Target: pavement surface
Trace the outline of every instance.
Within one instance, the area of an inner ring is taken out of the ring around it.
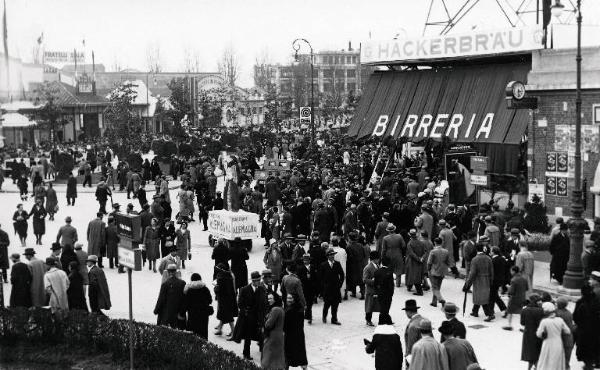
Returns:
[[[364,301],[354,297],[340,304],[339,315],[342,326],[323,324],[320,319],[323,304],[320,300],[313,308],[314,323],[305,325],[306,345],[310,369],[347,369],[357,370],[374,368],[374,357],[365,353],[363,339],[372,337],[374,329],[364,324]],[[472,344],[481,365],[488,370],[525,369],[527,365],[520,361],[522,334],[519,330],[519,316],[515,316],[513,323],[515,330],[511,331],[502,330],[507,321],[499,316],[491,323],[484,322],[482,311],[479,318],[469,317],[472,304],[469,294],[465,318],[460,313],[458,317],[467,327],[467,338]],[[50,255],[50,246],[66,216],[72,216],[74,225],[78,230],[80,239],[85,239],[88,222],[93,219],[98,208],[93,194],[81,191],[74,207],[67,206],[64,193],[58,192],[60,210],[55,221],[47,221],[42,246],[35,246],[31,224],[28,246],[36,249],[38,258],[44,259]],[[151,323],[156,323],[156,316],[152,314],[162,280],[160,274],[145,270],[133,273],[133,314],[135,320]],[[200,274],[210,287],[213,270],[212,249],[208,244],[208,233],[202,231],[202,226],[195,222],[190,225],[192,240],[192,260],[186,262],[187,268],[181,275],[187,282],[194,271]],[[430,306],[432,293],[427,291],[423,297],[415,297],[403,287],[396,288],[390,313],[404,345],[404,330],[408,320],[402,308],[406,299],[416,298],[422,315],[431,320],[434,328],[439,327],[445,318],[441,309]],[[110,269],[104,264],[113,306],[107,313],[111,318],[128,318],[128,293],[127,274],[118,274],[116,269]],[[12,227],[12,216],[20,200],[18,192],[0,193],[0,223],[11,239],[9,253],[24,252]],[[462,310],[463,296],[461,290],[464,280],[451,277],[444,280],[442,292],[447,302],[455,302]],[[226,341],[225,336],[217,336],[213,334],[217,321],[213,314],[209,324],[209,340],[241,356],[242,344]],[[248,263],[248,271],[263,270],[263,240],[254,240]],[[540,270],[534,279],[537,284],[547,284],[548,274],[543,270],[545,265],[537,263],[535,268]],[[139,211],[139,205],[136,200],[128,200],[125,193],[114,193],[113,200],[123,205],[131,201]],[[257,345],[253,345],[251,355],[259,364],[260,356]],[[170,191],[174,212],[177,213],[176,189]],[[4,284],[5,303],[9,301],[10,284]],[[571,369],[582,369],[572,354]],[[31,197],[23,204],[28,212],[33,205]],[[223,327],[224,334],[229,332],[228,327]],[[439,339],[439,334],[435,328],[435,337]],[[377,323],[377,313],[372,320]],[[149,192],[154,186],[148,185]]]

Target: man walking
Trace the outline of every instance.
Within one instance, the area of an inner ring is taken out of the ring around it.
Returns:
[[[20,261],[20,256],[17,252],[11,255],[11,260],[13,264],[11,270],[11,282],[12,286],[9,303],[9,307],[31,307],[31,288],[32,276],[31,272],[26,264]]]
[[[467,369],[469,365],[477,363],[477,358],[473,348],[467,340],[458,338],[454,335],[454,329],[448,321],[444,321],[439,329],[442,339],[442,344],[447,356],[449,370],[460,370]]]
[[[434,249],[430,252],[427,263],[427,269],[431,283],[433,295],[431,305],[436,308],[439,301],[444,307],[445,301],[441,293],[441,289],[442,283],[450,265],[450,255],[449,251],[442,247],[442,239],[438,237],[434,239]]]
[[[405,307],[401,310],[404,310],[406,315],[409,319],[409,322],[406,327],[405,334],[406,354],[407,358],[411,353],[414,345],[421,337],[420,324],[422,320],[425,320],[418,312],[419,307],[415,300],[411,299],[405,301]]]
[[[449,370],[447,354],[445,348],[433,338],[431,321],[424,319],[420,321],[418,329],[420,333],[421,339],[412,346],[411,359],[409,362],[410,370]]]
[[[451,269],[453,274],[454,274],[455,278],[459,278],[459,273],[457,269],[455,260],[454,259],[454,244],[456,237],[454,233],[449,227],[448,223],[442,218],[438,223],[440,228],[439,237],[441,239],[441,243],[442,247],[448,251],[449,261],[448,265]]]
[[[363,270],[363,280],[365,287],[366,292],[365,307],[365,318],[367,326],[374,326],[372,319],[372,313],[376,311],[377,301],[377,294],[375,286],[375,274],[379,267],[380,254],[376,251],[370,251],[370,261],[367,265]]]
[[[46,293],[44,285],[44,276],[46,272],[46,266],[44,262],[34,257],[36,253],[33,248],[26,248],[23,254],[28,261],[29,269],[32,275],[31,286],[31,303],[33,307],[41,307],[46,305]]]
[[[493,274],[494,274],[492,261],[490,257],[483,253],[484,246],[480,244],[476,245],[477,254],[473,259],[471,263],[471,269],[463,288],[463,292],[467,292],[472,284],[473,286],[473,304],[474,304],[471,316],[478,317],[479,307],[483,306],[484,312],[487,317],[484,321],[488,322],[493,320],[495,317],[489,301],[490,297],[490,291],[493,280]]]
[[[312,306],[316,297],[318,290],[317,276],[318,272],[317,267],[311,264],[311,254],[305,253],[302,258],[302,264],[297,268],[298,274],[302,284],[302,289],[304,294],[306,305],[304,317],[309,322],[307,323],[312,324]]]
[[[413,295],[422,296],[423,294],[422,283],[426,265],[426,252],[424,243],[418,239],[416,229],[411,229],[409,233],[411,238],[407,245],[407,264],[406,285],[409,292],[414,284],[416,291]]]
[[[102,219],[105,214],[98,212],[95,219],[89,222],[87,230],[88,250],[87,249],[88,255],[94,255],[98,257],[98,267],[103,268],[102,258],[105,253],[106,249],[106,226]]]
[[[78,240],[78,236],[76,228],[71,225],[72,219],[69,215],[65,219],[65,225],[61,226],[59,229],[56,240],[57,243],[60,243],[61,246],[70,245],[74,245]]]
[[[257,271],[251,272],[251,283],[241,288],[238,298],[239,315],[232,336],[232,340],[239,344],[244,339],[243,357],[248,360],[252,360],[250,353],[250,347],[251,341],[257,341],[260,349],[262,351],[263,338],[261,332],[264,322],[267,309],[267,296],[266,289],[262,286],[260,273]]]
[[[501,255],[501,251],[499,247],[493,246],[491,252],[492,261],[493,269],[493,274],[492,285],[490,291],[490,306],[493,313],[496,304],[501,311],[505,311],[507,307],[500,297],[499,292],[500,287],[503,287],[506,283],[505,277],[507,266],[507,262],[503,256]]]
[[[320,265],[320,273],[322,288],[322,295],[324,302],[322,319],[325,324],[327,321],[327,316],[330,306],[332,316],[331,323],[335,325],[342,325],[338,320],[337,314],[339,304],[341,301],[341,288],[345,277],[342,267],[339,262],[335,261],[335,256],[336,252],[331,247],[326,252],[327,260]]]
[[[88,289],[91,312],[102,314],[102,309],[109,310],[111,307],[110,295],[105,275],[103,270],[97,266],[98,257],[94,255],[89,255],[87,259],[89,285]]]
[[[172,328],[180,328],[179,321],[185,316],[184,289],[186,283],[177,276],[178,266],[174,264],[169,264],[166,270],[168,274],[168,278],[162,283],[156,305],[155,304],[154,314],[158,316],[157,321],[157,325],[169,326]]]
[[[61,269],[57,268],[56,263],[56,259],[52,257],[48,257],[46,260],[46,266],[48,266],[48,270],[44,276],[44,284],[45,290],[49,297],[49,305],[53,313],[54,313],[60,310],[69,310],[68,301],[67,290],[69,287],[70,282],[65,272]]]
[[[391,307],[394,290],[394,278],[392,270],[389,268],[390,262],[388,257],[384,256],[381,260],[381,265],[374,275],[374,281],[375,289],[380,307],[380,315],[388,315]]]
[[[109,197],[112,196],[111,192],[107,184],[105,182],[103,177],[99,183],[98,182],[97,188],[95,194],[97,200],[99,204],[99,213],[106,214],[107,214],[106,208],[106,204]]]
[[[387,257],[389,259],[390,267],[393,272],[396,276],[396,287],[401,287],[401,277],[404,273],[405,267],[406,245],[402,236],[396,232],[396,226],[390,223],[386,229],[389,234],[383,237],[382,246],[382,260]]]

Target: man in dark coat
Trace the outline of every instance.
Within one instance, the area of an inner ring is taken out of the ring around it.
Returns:
[[[570,252],[570,242],[569,237],[567,234],[568,227],[566,223],[560,225],[559,233],[558,233],[552,237],[549,250],[552,256],[552,259],[550,265],[550,270],[551,276],[555,279],[562,285],[564,274],[566,270]]]
[[[94,255],[89,255],[87,259],[88,273],[88,293],[91,311],[102,314],[101,309],[109,310],[111,307],[110,295],[105,275],[103,270],[97,266],[98,257]]]
[[[390,309],[394,292],[394,280],[393,273],[389,266],[390,264],[390,259],[385,256],[381,258],[381,265],[374,275],[374,285],[380,307],[380,316],[389,314]]]
[[[328,208],[325,208],[323,201],[319,200],[317,204],[318,204],[318,208],[315,213],[314,220],[314,225],[313,229],[319,232],[320,240],[322,241],[329,242],[331,233],[334,229],[335,221],[328,210]]]
[[[32,275],[27,264],[20,261],[20,256],[17,252],[11,255],[11,257],[13,264],[11,271],[11,282],[12,286],[9,304],[10,307],[31,307],[31,289]]]
[[[157,325],[162,325],[169,326],[173,328],[178,328],[179,319],[185,317],[184,290],[185,282],[177,277],[177,265],[171,264],[167,266],[168,278],[163,284],[162,282],[159,295],[153,314],[158,315],[157,321]]]
[[[314,302],[316,292],[318,292],[318,279],[317,281],[318,269],[314,264],[311,264],[311,255],[307,253],[302,256],[302,263],[298,266],[297,271],[298,276],[302,284],[302,289],[304,293],[304,297],[306,302],[305,314],[304,316],[308,323],[312,325],[312,306]]]
[[[104,213],[102,214],[107,214],[106,208],[106,204],[109,197],[112,195],[110,190],[108,186],[104,181],[104,179],[102,179],[100,183],[97,186],[96,193],[95,191],[95,196],[99,204],[99,212]]]
[[[445,316],[447,320],[443,321],[441,325],[451,325],[453,335],[457,338],[466,339],[466,328],[464,324],[455,317],[458,311],[458,307],[454,303],[450,302],[446,302],[443,309]],[[443,342],[443,336],[440,341]]]
[[[77,197],[77,179],[73,176],[72,172],[67,181],[67,187],[66,191],[67,205],[70,206],[68,205],[74,206],[75,204],[75,200]]]
[[[310,217],[311,211],[310,204],[306,202],[301,198],[298,198],[298,204],[291,208],[292,222],[292,231],[293,235],[303,234],[308,235],[310,232]]]
[[[329,248],[326,253],[327,257],[327,261],[323,262],[320,267],[320,277],[322,290],[322,294],[324,302],[322,322],[327,323],[327,316],[330,306],[332,316],[331,323],[337,325],[341,325],[337,317],[338,306],[341,301],[341,292],[340,290],[343,284],[345,276],[341,264],[333,259],[336,253],[333,248]]]
[[[363,280],[363,270],[365,266],[365,261],[367,261],[369,256],[363,245],[358,240],[358,234],[354,231],[352,231],[348,234],[350,241],[346,249],[347,254],[346,273],[346,289],[351,292],[352,297],[356,297],[356,286],[360,287],[361,299],[364,299],[364,294],[365,286]]]
[[[493,269],[494,274],[493,275],[492,285],[490,291],[490,304],[492,311],[497,303],[499,310],[504,312],[507,308],[505,303],[502,300],[499,295],[499,288],[506,284],[505,277],[505,272],[507,268],[507,262],[503,256],[501,255],[501,251],[499,247],[493,247],[491,252]]]
[[[245,359],[252,360],[250,353],[250,347],[251,341],[257,341],[260,349],[262,350],[262,344],[263,340],[261,332],[264,322],[267,310],[267,293],[265,288],[261,283],[261,277],[258,271],[251,272],[251,283],[242,288],[238,297],[238,301],[239,315],[233,333],[232,340],[239,344],[244,339],[244,344],[243,355]]]
[[[8,235],[5,231],[0,228],[0,268],[2,271],[2,275],[1,279],[7,282],[7,278],[8,260],[8,247],[10,244],[10,240]]]

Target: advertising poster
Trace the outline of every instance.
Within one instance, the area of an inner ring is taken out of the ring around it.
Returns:
[[[567,183],[568,185],[568,179],[565,177],[558,177],[556,180],[556,192],[558,196],[564,196],[564,197],[568,196],[568,188]]]
[[[556,153],[556,171],[559,172],[568,172],[569,168],[569,158],[568,153],[564,152],[558,152],[560,153]]]
[[[546,171],[550,172],[554,172],[557,171],[557,153],[547,153],[546,156],[547,156],[546,167]]]
[[[543,203],[545,200],[545,185],[543,184],[531,183],[529,184],[528,185],[528,193],[529,197],[528,198],[531,203],[533,199],[534,195],[540,198],[540,199]]]
[[[261,224],[259,220],[259,215],[254,213],[245,212],[245,211],[232,212],[225,210],[217,210],[215,211],[210,211],[208,218],[208,228],[210,233],[215,237],[221,237],[229,240],[233,240],[237,237],[243,239],[254,239],[260,237]]]
[[[576,134],[574,125],[555,125],[555,137],[554,150],[564,152],[575,152],[575,144]],[[599,132],[599,126],[595,125],[582,125],[582,151],[587,152],[597,152],[599,149],[600,137]]]
[[[556,177],[548,176],[546,178],[546,194],[549,195],[556,195],[557,190],[556,183]]]

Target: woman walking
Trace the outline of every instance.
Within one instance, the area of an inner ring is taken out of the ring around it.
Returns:
[[[261,367],[264,369],[277,370],[281,370],[286,368],[284,352],[284,312],[281,306],[282,304],[280,297],[275,293],[269,293],[267,297],[269,309],[265,319],[264,330],[264,339],[261,360]]]
[[[42,245],[42,237],[45,233],[45,219],[47,215],[46,209],[43,205],[43,200],[40,198],[36,198],[35,203],[30,212],[28,216],[32,218],[34,236],[36,236],[36,245]]]
[[[531,369],[537,362],[539,358],[542,340],[536,336],[536,331],[544,315],[543,311],[540,305],[541,297],[537,294],[534,293],[529,296],[528,302],[521,312],[520,324],[524,327],[522,340],[521,361],[528,362],[528,369]]]
[[[53,188],[52,182],[48,182],[48,188],[46,192],[46,205],[45,207],[47,212],[49,216],[49,221],[54,221],[54,215],[57,213],[58,209],[58,203],[56,191]]]
[[[284,330],[285,338],[284,346],[285,350],[286,368],[293,367],[300,367],[303,369],[307,369],[307,361],[304,330],[304,313],[299,301],[298,296],[294,294],[287,294],[286,299],[286,305],[284,323]]]
[[[158,220],[154,217],[151,222],[151,225],[146,227],[144,234],[144,245],[146,250],[146,254],[149,265],[149,270],[151,270],[155,273],[157,272],[156,267],[156,261],[159,257],[160,235],[158,224]]]
[[[226,337],[231,338],[234,328],[234,318],[238,316],[238,308],[236,300],[236,293],[234,277],[230,270],[228,265],[224,263],[217,264],[218,275],[214,289],[215,293],[215,298],[218,302],[217,317],[219,323],[216,328],[215,335],[222,335],[222,328],[224,324],[229,324],[230,330]]]
[[[177,229],[176,234],[176,245],[177,253],[181,260],[182,268],[185,269],[185,262],[191,255],[191,241],[190,232],[188,229],[188,225],[186,222],[182,222],[179,229]]]
[[[71,261],[68,265],[69,272],[68,276],[70,284],[67,290],[68,305],[70,310],[81,310],[88,311],[84,290],[84,281],[82,276],[79,270],[79,263],[76,261]]]
[[[598,334],[600,331],[600,299],[595,295],[591,286],[585,283],[581,289],[581,297],[577,302],[574,310],[573,317],[574,322],[577,326],[577,334],[575,337],[576,345],[576,355],[578,360],[584,363],[583,370],[593,370],[595,364],[600,364],[600,351],[597,350],[600,348],[600,337]]]
[[[212,297],[210,291],[206,285],[202,280],[200,274],[194,272],[191,276],[191,281],[184,287],[185,305],[187,313],[187,330],[192,332],[206,340],[208,337],[208,328],[209,316],[213,314],[213,309],[211,305],[212,301]]]
[[[13,223],[15,232],[18,234],[22,247],[26,247],[26,241],[28,228],[28,224],[27,220],[29,216],[27,212],[23,208],[23,204],[19,203],[17,206],[17,210],[13,215]]]
[[[562,318],[557,317],[555,313],[555,305],[550,302],[544,302],[542,306],[545,318],[541,321],[536,333],[537,337],[543,339],[540,355],[537,364],[536,369],[551,370],[567,370],[565,358],[565,353],[562,338],[563,335],[569,335],[570,331],[568,327],[565,323]]]

